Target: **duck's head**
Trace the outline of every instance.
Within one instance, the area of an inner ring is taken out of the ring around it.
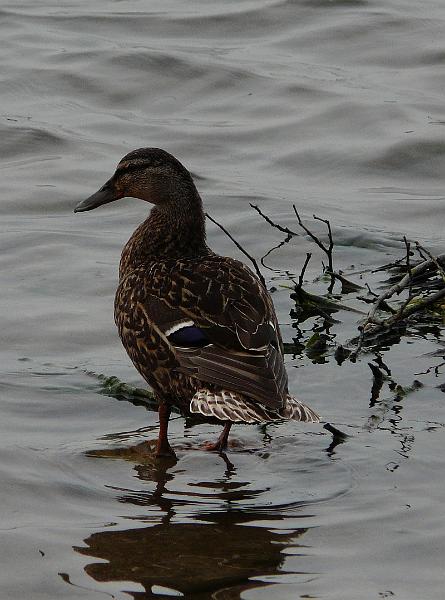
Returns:
[[[132,197],[141,199],[157,205],[162,205],[167,203],[178,196],[178,191],[183,191],[188,188],[194,189],[192,177],[185,167],[173,156],[164,150],[156,148],[142,148],[133,151],[123,157],[119,163],[113,176],[94,194],[81,202],[75,207],[74,212],[83,212],[91,210],[124,197]]]

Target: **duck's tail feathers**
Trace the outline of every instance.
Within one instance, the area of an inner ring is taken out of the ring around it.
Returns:
[[[292,396],[288,395],[284,407],[280,410],[281,418],[305,422],[309,422],[318,423],[320,420],[320,416],[313,410],[296,398]]]
[[[212,391],[206,388],[202,388],[195,393],[190,403],[190,412],[207,417],[212,417],[224,421],[247,423],[264,423],[282,420],[293,420],[305,422],[319,422],[320,418],[318,414],[295,398],[288,395],[282,408],[275,410],[265,407],[252,401],[240,394],[226,390]]]

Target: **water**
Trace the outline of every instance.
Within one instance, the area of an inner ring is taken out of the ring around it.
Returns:
[[[5,599],[158,598],[181,594],[191,598],[252,599],[325,598],[343,600],[443,598],[444,418],[443,371],[425,373],[444,358],[430,355],[444,341],[437,325],[406,337],[383,354],[395,381],[406,387],[417,378],[424,386],[401,399],[385,385],[377,402],[371,402],[370,354],[338,366],[331,356],[317,362],[305,354],[286,357],[292,390],[351,436],[335,448],[330,435],[319,426],[274,425],[265,429],[236,426],[227,460],[201,451],[200,444],[218,434],[216,425],[189,426],[178,416],[172,422],[172,440],[179,460],[161,464],[140,453],[140,442],[156,439],[156,413],[103,394],[100,381],[88,372],[109,374],[140,387],[141,382],[121,347],[113,324],[112,307],[121,247],[145,214],[146,206],[128,199],[86,215],[72,215],[73,206],[107,180],[121,156],[139,146],[160,146],[172,152],[192,170],[209,212],[258,257],[283,240],[248,206],[251,201],[282,224],[296,228],[292,202],[309,221],[313,213],[331,220],[336,244],[335,265],[348,272],[379,265],[402,253],[401,233],[443,252],[445,113],[443,105],[445,9],[442,2],[376,1],[193,1],[37,2],[2,3],[0,24],[2,37],[1,134],[2,177],[0,259],[2,278],[1,310],[0,525],[0,596]],[[315,252],[306,277],[310,283],[320,273],[320,255],[307,238],[298,237],[271,254],[265,262],[278,271],[266,271],[287,342],[296,335],[284,271],[298,274],[307,251]],[[220,229],[209,223],[209,242],[216,251],[241,257]],[[343,311],[335,331],[339,342],[355,336],[357,315]]]

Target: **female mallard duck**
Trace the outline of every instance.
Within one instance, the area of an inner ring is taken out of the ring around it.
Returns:
[[[137,370],[153,389],[159,403],[160,428],[157,449],[157,456],[174,454],[166,436],[171,406],[176,405],[186,414],[197,414],[224,422],[225,427],[217,442],[207,448],[221,451],[226,448],[231,423],[263,423],[283,419],[316,422],[320,419],[315,412],[289,394],[280,331],[270,295],[256,275],[242,263],[232,258],[217,255],[206,244],[205,221],[201,199],[190,174],[178,160],[164,150],[145,147],[129,153],[120,161],[114,174],[98,191],[75,207],[75,212],[87,211],[124,197],[135,197],[154,204],[149,216],[133,233],[123,250],[119,270],[119,282],[115,302],[115,319],[122,342]]]

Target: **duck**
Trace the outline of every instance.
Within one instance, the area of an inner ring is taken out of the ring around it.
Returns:
[[[284,420],[319,423],[319,415],[289,392],[280,329],[271,296],[265,285],[253,271],[241,261],[215,253],[207,244],[203,202],[190,172],[171,154],[160,148],[140,148],[130,152],[121,159],[112,177],[95,193],[79,203],[73,210],[77,213],[89,211],[126,197],[136,198],[152,205],[149,215],[137,228],[123,248],[119,266],[119,278],[114,307],[115,322],[123,345],[136,369],[151,388],[158,403],[159,433],[156,448],[156,457],[176,456],[168,440],[168,425],[172,408],[177,407],[183,415],[223,424],[222,433],[214,443],[208,443],[205,448],[223,453],[227,448],[229,433],[233,423],[260,424]]]

